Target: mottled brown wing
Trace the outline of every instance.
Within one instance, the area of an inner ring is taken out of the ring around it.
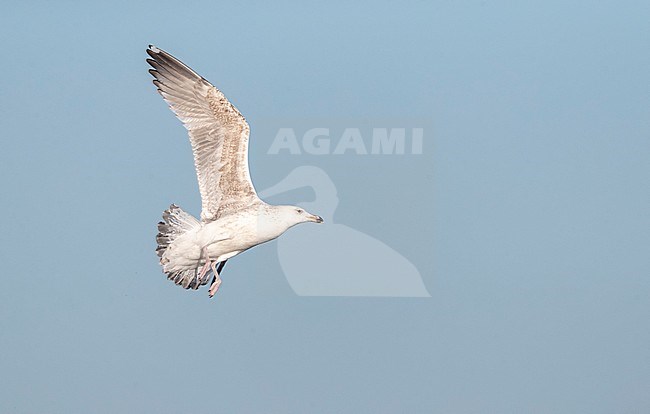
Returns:
[[[251,181],[248,166],[248,151],[249,127],[244,117],[227,99],[219,90],[176,58],[151,44],[147,52],[151,58],[146,60],[153,68],[148,71],[155,77],[154,83],[159,92],[188,131],[194,156],[196,170],[202,201],[201,219],[205,222],[209,222],[257,201],[257,196]]]

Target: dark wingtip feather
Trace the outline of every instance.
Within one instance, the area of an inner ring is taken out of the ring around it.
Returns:
[[[157,51],[155,51],[151,49],[147,49],[146,52],[151,58],[155,59],[157,57],[159,49],[157,49]]]

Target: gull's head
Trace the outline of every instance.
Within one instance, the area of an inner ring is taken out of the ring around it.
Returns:
[[[276,206],[277,211],[279,212],[283,220],[284,221],[292,226],[298,224],[308,222],[322,223],[323,219],[319,216],[310,213],[301,207],[295,206],[281,205],[283,206]]]

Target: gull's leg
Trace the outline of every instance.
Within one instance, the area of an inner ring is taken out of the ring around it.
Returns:
[[[213,262],[212,265],[213,276],[212,283],[209,289],[209,296],[210,298],[214,296],[218,290],[222,282],[220,277],[216,268],[216,263]]]
[[[220,262],[218,268],[216,267],[217,263],[215,262],[212,263],[211,266],[213,272],[213,276],[212,283],[209,290],[209,297],[213,297],[218,290],[222,281],[219,274],[225,265],[226,261]]]
[[[201,270],[197,276],[198,281],[199,285],[200,283],[203,278],[207,273],[212,263],[207,254],[207,247],[204,247],[201,252],[201,257],[200,255],[199,262],[201,258],[205,258],[205,263]]]

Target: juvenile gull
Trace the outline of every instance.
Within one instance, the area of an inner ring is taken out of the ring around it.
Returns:
[[[217,88],[170,54],[150,44],[147,52],[150,57],[147,61],[152,67],[149,71],[153,76],[158,91],[188,131],[192,148],[202,202],[201,221],[173,204],[163,212],[163,221],[158,223],[157,250],[163,270],[171,280],[187,289],[197,289],[207,283],[211,271],[213,276],[209,292],[210,297],[214,296],[222,282],[219,275],[227,260],[250,248],[278,237],[294,225],[306,222],[322,223],[322,218],[295,206],[272,206],[259,199],[251,181],[248,166],[248,151],[249,127],[244,117]]]

